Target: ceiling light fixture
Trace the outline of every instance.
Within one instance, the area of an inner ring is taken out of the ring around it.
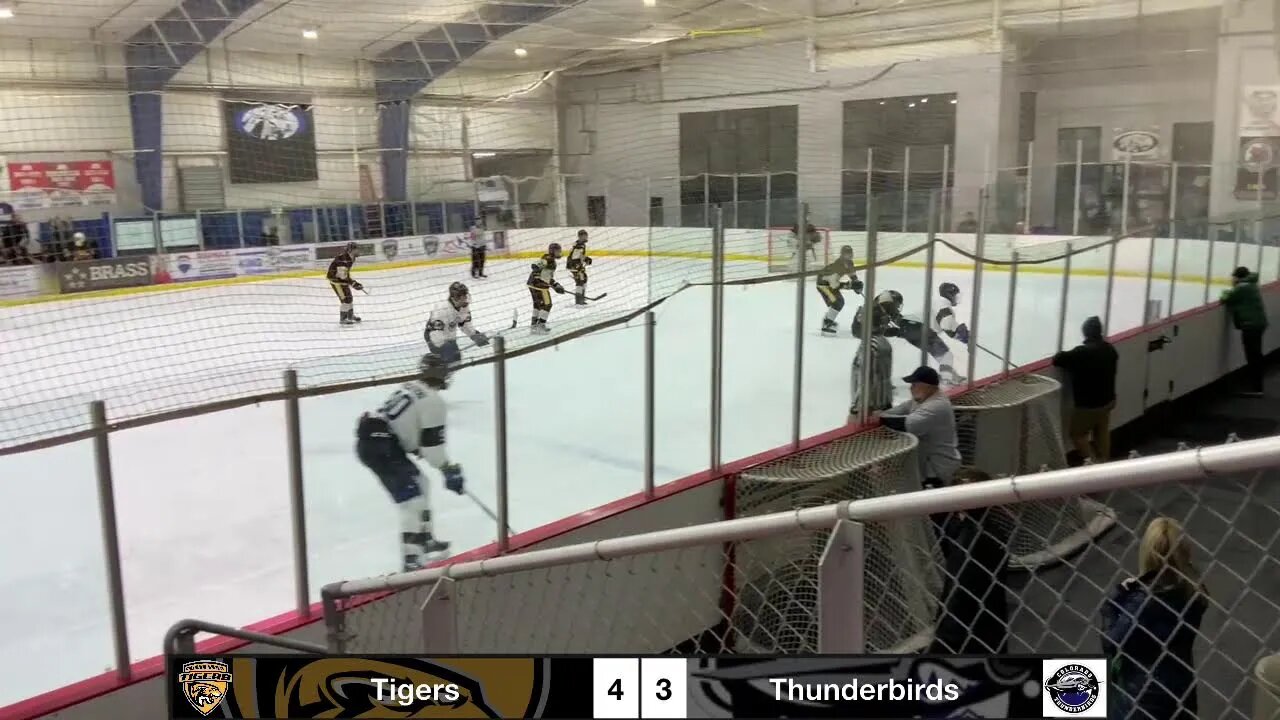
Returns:
[[[0,19],[12,19],[15,15],[14,7],[10,4],[6,4],[0,5]]]
[[[908,107],[910,108],[914,108],[916,105],[916,103],[912,102],[913,103],[909,103]]]
[[[928,102],[928,98],[926,96],[925,98],[921,98],[920,102],[922,103],[926,103]]]
[[[304,29],[301,34],[304,39],[310,40],[314,40],[318,39],[318,31],[314,29]]]
[[[496,152],[476,152],[472,154],[472,157],[477,159],[482,158],[490,158],[496,156]]]
[[[528,51],[524,48],[519,48],[519,47],[514,50],[514,54],[518,57],[524,58],[528,55]]]
[[[957,104],[957,99],[951,99],[950,102],[950,104]]]
[[[657,3],[657,0],[643,0],[644,7],[656,7]]]

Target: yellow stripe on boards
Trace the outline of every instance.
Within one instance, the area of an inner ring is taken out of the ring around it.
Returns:
[[[326,275],[326,270],[306,270],[292,272],[173,283],[92,291],[83,293],[46,295],[33,298],[0,300],[0,308],[161,292],[180,292],[207,288],[290,279],[321,277]],[[712,255],[707,252],[692,251],[590,250],[592,257],[647,257],[702,260],[710,261]],[[469,263],[469,257],[446,258],[394,261],[358,266],[359,271],[366,272]],[[1203,275],[1174,275],[1163,271],[1151,274],[1152,280],[1171,281],[1182,283],[1203,283]],[[1019,266],[1019,272],[1061,276],[1063,268],[1024,264]],[[769,258],[762,255],[727,253],[724,260],[736,262],[768,262]],[[531,251],[492,256],[494,260],[540,258],[544,252]],[[1106,277],[1106,270],[1073,267],[1070,274],[1074,277]],[[974,264],[942,262],[934,265],[935,269],[973,271]],[[927,265],[917,261],[890,262],[889,267],[923,269]],[[1146,279],[1144,272],[1117,270],[1114,276],[1129,279]],[[984,264],[984,272],[1009,273],[1011,265]],[[1229,286],[1228,279],[1213,279],[1210,284],[1214,286]]]

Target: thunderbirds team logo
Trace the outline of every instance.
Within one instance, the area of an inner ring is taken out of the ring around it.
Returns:
[[[1047,676],[1045,683],[1046,712],[1057,709],[1050,717],[1106,717],[1106,706],[1102,682],[1097,675],[1105,672],[1105,661],[1066,661],[1050,662],[1046,661],[1044,670]],[[1102,662],[1102,668],[1089,667]],[[1048,673],[1055,666],[1055,671]]]
[[[178,680],[184,696],[194,709],[207,717],[221,705],[225,698],[233,678],[228,665],[222,661],[203,660],[183,663]]]
[[[257,140],[268,141],[286,140],[295,136],[304,128],[304,119],[298,109],[287,105],[274,104],[270,105],[256,105],[235,115],[236,127],[244,134]]]

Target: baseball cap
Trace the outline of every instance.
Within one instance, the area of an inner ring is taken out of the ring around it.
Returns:
[[[933,386],[940,386],[940,378],[938,372],[932,368],[927,366],[920,366],[911,374],[903,378],[903,382],[914,383],[918,382]]]

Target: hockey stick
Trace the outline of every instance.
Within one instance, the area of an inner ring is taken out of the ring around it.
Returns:
[[[475,496],[471,491],[464,488],[463,493],[471,500],[475,503],[478,508],[496,522],[500,521],[497,514],[484,503]],[[516,533],[508,524],[506,528],[509,535],[515,535]]]
[[[363,285],[359,288],[362,293],[366,295],[370,295],[370,293],[365,289]]]
[[[594,296],[586,296],[584,293],[584,299],[591,302],[597,301],[607,297],[608,293],[607,292]]]

